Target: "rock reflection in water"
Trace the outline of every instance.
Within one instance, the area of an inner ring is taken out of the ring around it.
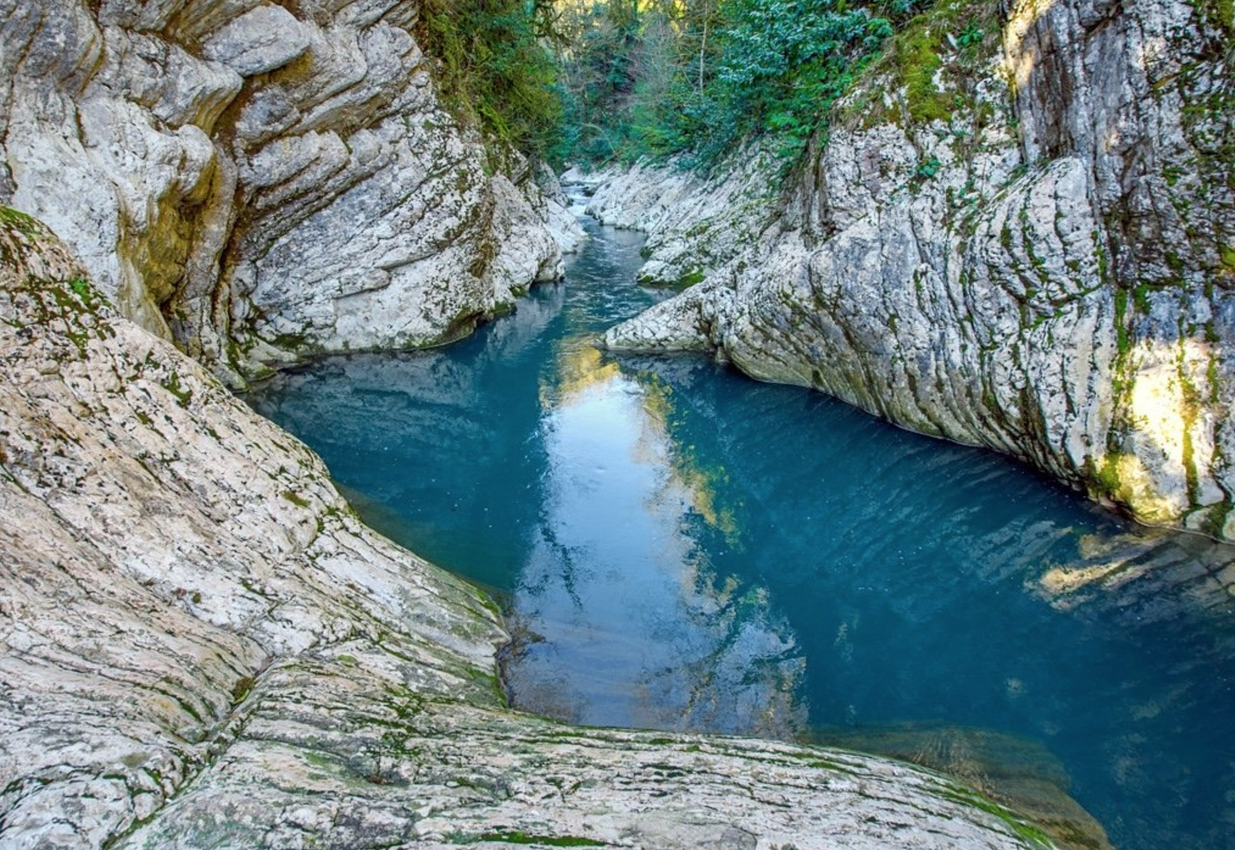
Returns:
[[[259,411],[308,442],[327,462],[368,524],[434,562],[447,565],[488,588],[507,589],[523,562],[529,535],[539,516],[538,482],[543,461],[537,435],[541,409],[534,378],[543,363],[546,328],[561,317],[565,292],[561,286],[543,286],[521,301],[517,313],[485,327],[482,333],[446,349],[408,353],[379,353],[325,358],[305,368],[280,374],[248,400]],[[528,375],[528,381],[511,381],[510,374]]]
[[[521,641],[506,672],[514,703],[535,711],[589,724],[724,731],[790,737],[804,730],[806,712],[794,702],[805,664],[787,622],[772,611],[766,589],[717,576],[696,534],[700,527],[717,523],[704,475],[680,472],[660,414],[672,403],[661,393],[621,375],[588,345],[570,350],[557,384],[542,389],[547,467],[543,507],[530,555],[515,589],[512,608]]]

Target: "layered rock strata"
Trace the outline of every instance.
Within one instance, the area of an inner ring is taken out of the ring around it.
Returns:
[[[234,380],[314,352],[422,346],[467,333],[479,319],[507,308],[528,285],[559,276],[561,248],[548,224],[567,240],[577,237],[538,172],[523,165],[489,176],[480,140],[466,134],[438,105],[426,60],[412,36],[419,5],[413,0],[361,0],[277,5],[264,0],[151,2],[63,0],[0,0],[0,200],[44,219],[72,245],[107,296],[128,316]]]
[[[771,198],[748,166],[713,181],[694,180],[689,217],[647,217],[654,232],[647,274],[674,283],[697,262],[702,283],[608,333],[612,349],[715,351],[757,378],[812,386],[915,430],[1010,453],[1152,524],[1174,525],[1235,539],[1232,405],[1235,401],[1235,178],[1235,28],[1218,6],[1170,1],[1015,3],[1007,8],[945,0],[898,35],[833,117],[830,137],[809,149]],[[637,173],[597,192],[593,210],[636,225],[660,197]],[[733,196],[755,199],[755,211],[735,230],[730,209]]]
[[[0,846],[18,848],[221,848],[513,846],[742,847],[1031,847],[1039,832],[955,783],[896,763],[826,750],[743,740],[571,728],[504,709],[493,656],[506,637],[492,604],[477,591],[363,527],[332,486],[322,462],[295,439],[248,409],[191,359],[118,315],[88,281],[85,271],[34,219],[0,207],[0,811]]]

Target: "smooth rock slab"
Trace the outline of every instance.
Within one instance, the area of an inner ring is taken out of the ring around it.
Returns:
[[[278,5],[257,7],[232,20],[206,40],[203,46],[203,57],[227,66],[243,77],[250,77],[282,67],[305,52],[310,42],[309,33],[292,14]]]

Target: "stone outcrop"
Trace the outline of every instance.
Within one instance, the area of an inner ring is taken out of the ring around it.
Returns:
[[[689,216],[639,218],[660,202],[650,182],[675,190],[669,179],[633,177],[598,189],[592,208],[608,218],[653,229],[647,275],[675,283],[696,262],[705,281],[607,334],[612,349],[714,351],[757,378],[812,386],[915,430],[1010,453],[1150,523],[1185,527],[1235,539],[1232,406],[1235,402],[1235,146],[1235,31],[1221,4],[1185,4],[1174,0],[1017,2],[1006,7],[944,1],[898,35],[834,114],[830,136],[807,151],[778,191],[734,229],[729,197],[768,195],[746,166],[721,179],[693,181]]]
[[[507,710],[496,673],[495,649],[507,639],[492,603],[474,589],[366,529],[332,486],[321,460],[290,436],[248,409],[194,361],[117,314],[89,282],[84,268],[35,220],[0,206],[0,753],[0,846],[16,848],[329,848],[483,846],[994,848],[1040,846],[1038,830],[952,781],[894,762],[821,749],[745,740],[573,728]]]
[[[484,149],[438,105],[427,62],[412,36],[419,5],[413,0],[359,0],[278,5],[265,1],[0,0],[0,201],[38,216],[64,236],[120,311],[233,380],[315,352],[422,346],[468,333],[479,319],[506,310],[525,287],[560,275],[561,248],[547,224],[569,243],[559,203],[539,172],[519,163],[512,172],[487,175]]]

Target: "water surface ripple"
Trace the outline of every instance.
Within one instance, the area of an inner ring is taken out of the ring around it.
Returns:
[[[1019,800],[1043,818],[1086,819],[1056,792],[1062,787],[1099,820],[1116,848],[1235,850],[1235,622],[1231,547],[1131,526],[1005,458],[907,433],[807,390],[754,383],[698,357],[609,359],[591,345],[595,334],[659,297],[632,284],[641,241],[635,235],[589,225],[595,237],[571,263],[566,284],[539,287],[511,315],[446,350],[332,358],[278,377],[249,401],[318,450],[369,523],[428,558],[492,589],[506,602],[517,637],[506,670],[514,700],[521,707],[585,723],[810,738],[917,759]],[[1093,829],[1074,845],[1102,846]]]

